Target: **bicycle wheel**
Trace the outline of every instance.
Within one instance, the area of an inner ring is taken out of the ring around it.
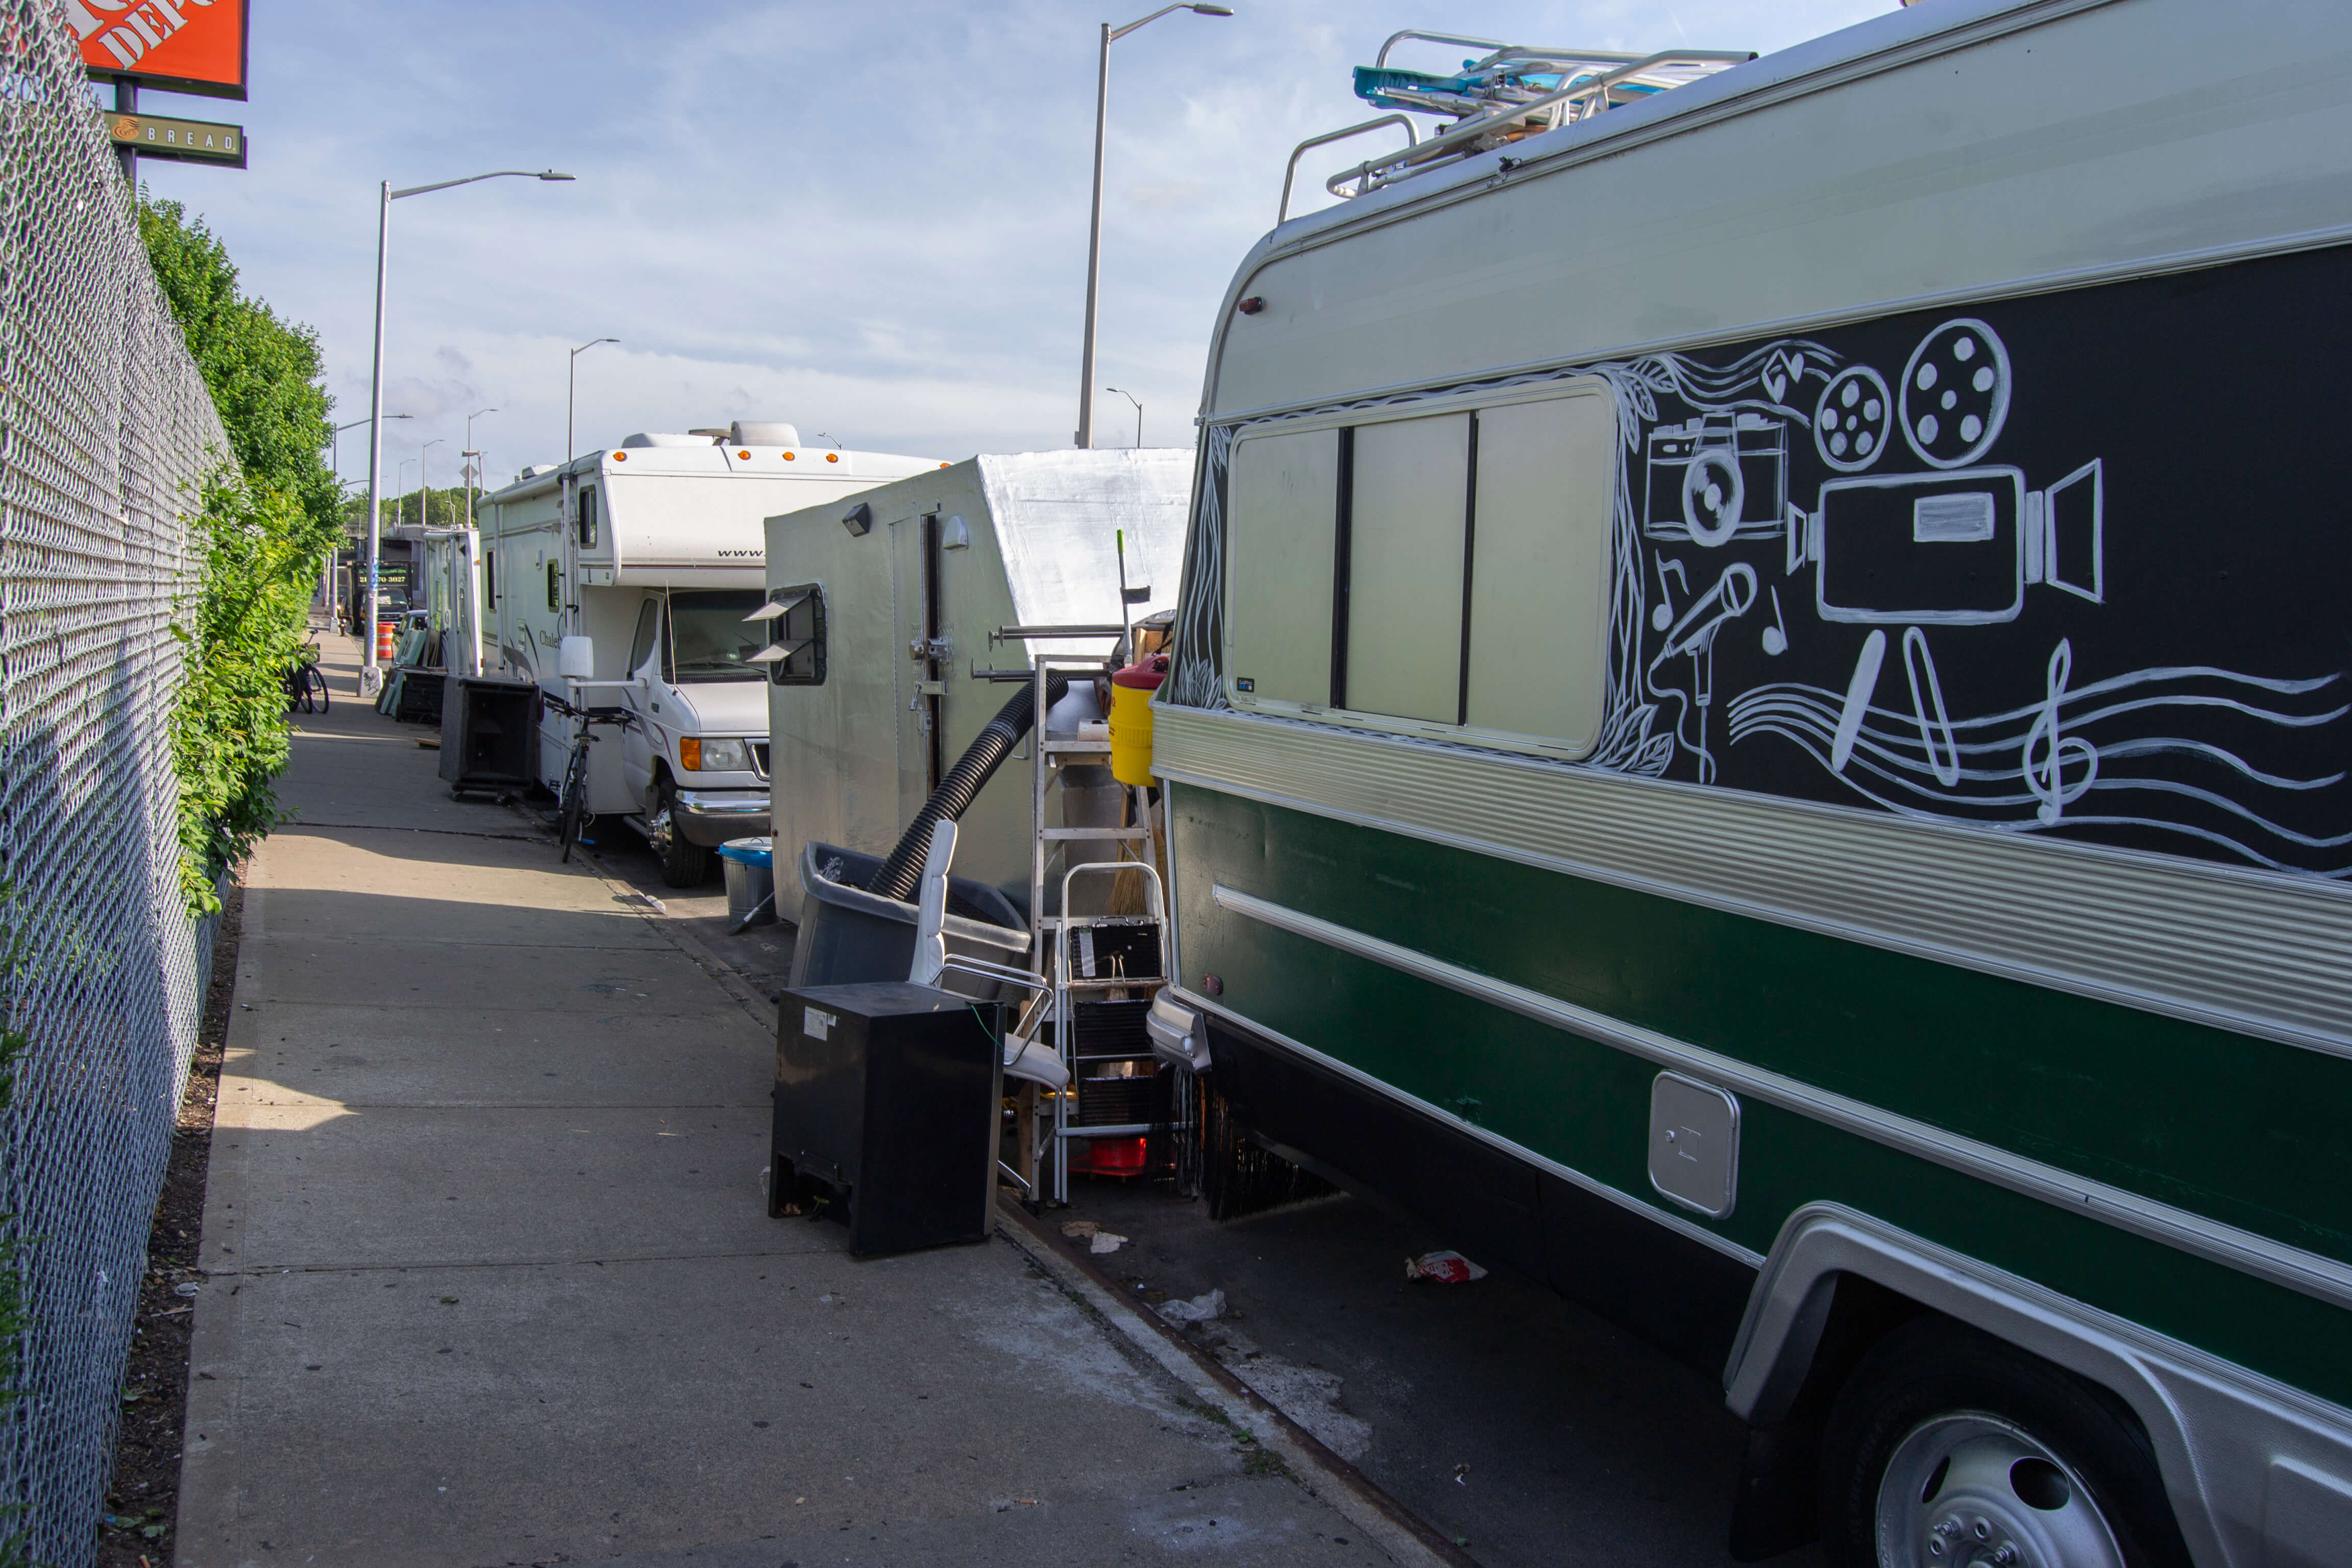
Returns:
[[[576,843],[586,815],[587,777],[588,768],[587,742],[584,736],[575,744],[569,761],[560,808],[561,860],[568,863],[572,847]]]
[[[323,672],[316,664],[306,665],[310,693],[317,700],[317,711],[323,714],[331,710],[331,700],[330,685]]]

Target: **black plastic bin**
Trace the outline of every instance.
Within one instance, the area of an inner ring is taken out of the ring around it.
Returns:
[[[534,782],[538,735],[539,689],[534,683],[495,679],[449,676],[442,682],[440,776],[456,792],[503,793],[525,790]]]
[[[437,727],[441,724],[445,702],[446,674],[442,671],[412,667],[400,671],[400,683],[393,714],[395,721]]]
[[[803,895],[790,983],[793,988],[907,980],[913,961],[918,906],[868,893],[863,887],[881,868],[882,858],[814,842],[803,846],[799,863]],[[1018,966],[1031,946],[1025,921],[1001,891],[986,883],[950,877],[950,909],[943,930],[949,952]],[[984,999],[994,999],[999,990],[993,983],[951,971],[942,980],[947,988]]]
[[[814,1205],[847,1226],[849,1252],[864,1258],[987,1238],[992,1232],[1001,1086],[997,1008],[947,991],[901,982],[795,988],[780,998],[769,1204],[771,1216],[806,1212]]]

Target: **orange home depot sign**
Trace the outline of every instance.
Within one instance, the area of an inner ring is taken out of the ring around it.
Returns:
[[[243,100],[247,97],[247,0],[58,0],[79,39],[82,59],[92,76],[130,79],[174,90]]]

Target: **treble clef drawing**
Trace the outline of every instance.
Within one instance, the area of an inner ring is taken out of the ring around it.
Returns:
[[[2098,775],[2098,752],[2095,745],[2080,737],[2062,733],[2061,708],[2072,670],[2071,640],[2061,639],[2047,666],[2045,700],[2025,739],[2020,763],[2024,782],[2038,802],[2037,816],[2043,825],[2054,825],[2062,818],[2064,808],[2084,794]],[[2081,776],[2070,781],[2065,774],[2069,757],[2081,763]]]

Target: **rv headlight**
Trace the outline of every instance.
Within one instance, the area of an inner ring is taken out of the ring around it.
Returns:
[[[739,739],[707,740],[682,737],[678,743],[680,764],[689,772],[748,772],[751,765],[746,742]]]

